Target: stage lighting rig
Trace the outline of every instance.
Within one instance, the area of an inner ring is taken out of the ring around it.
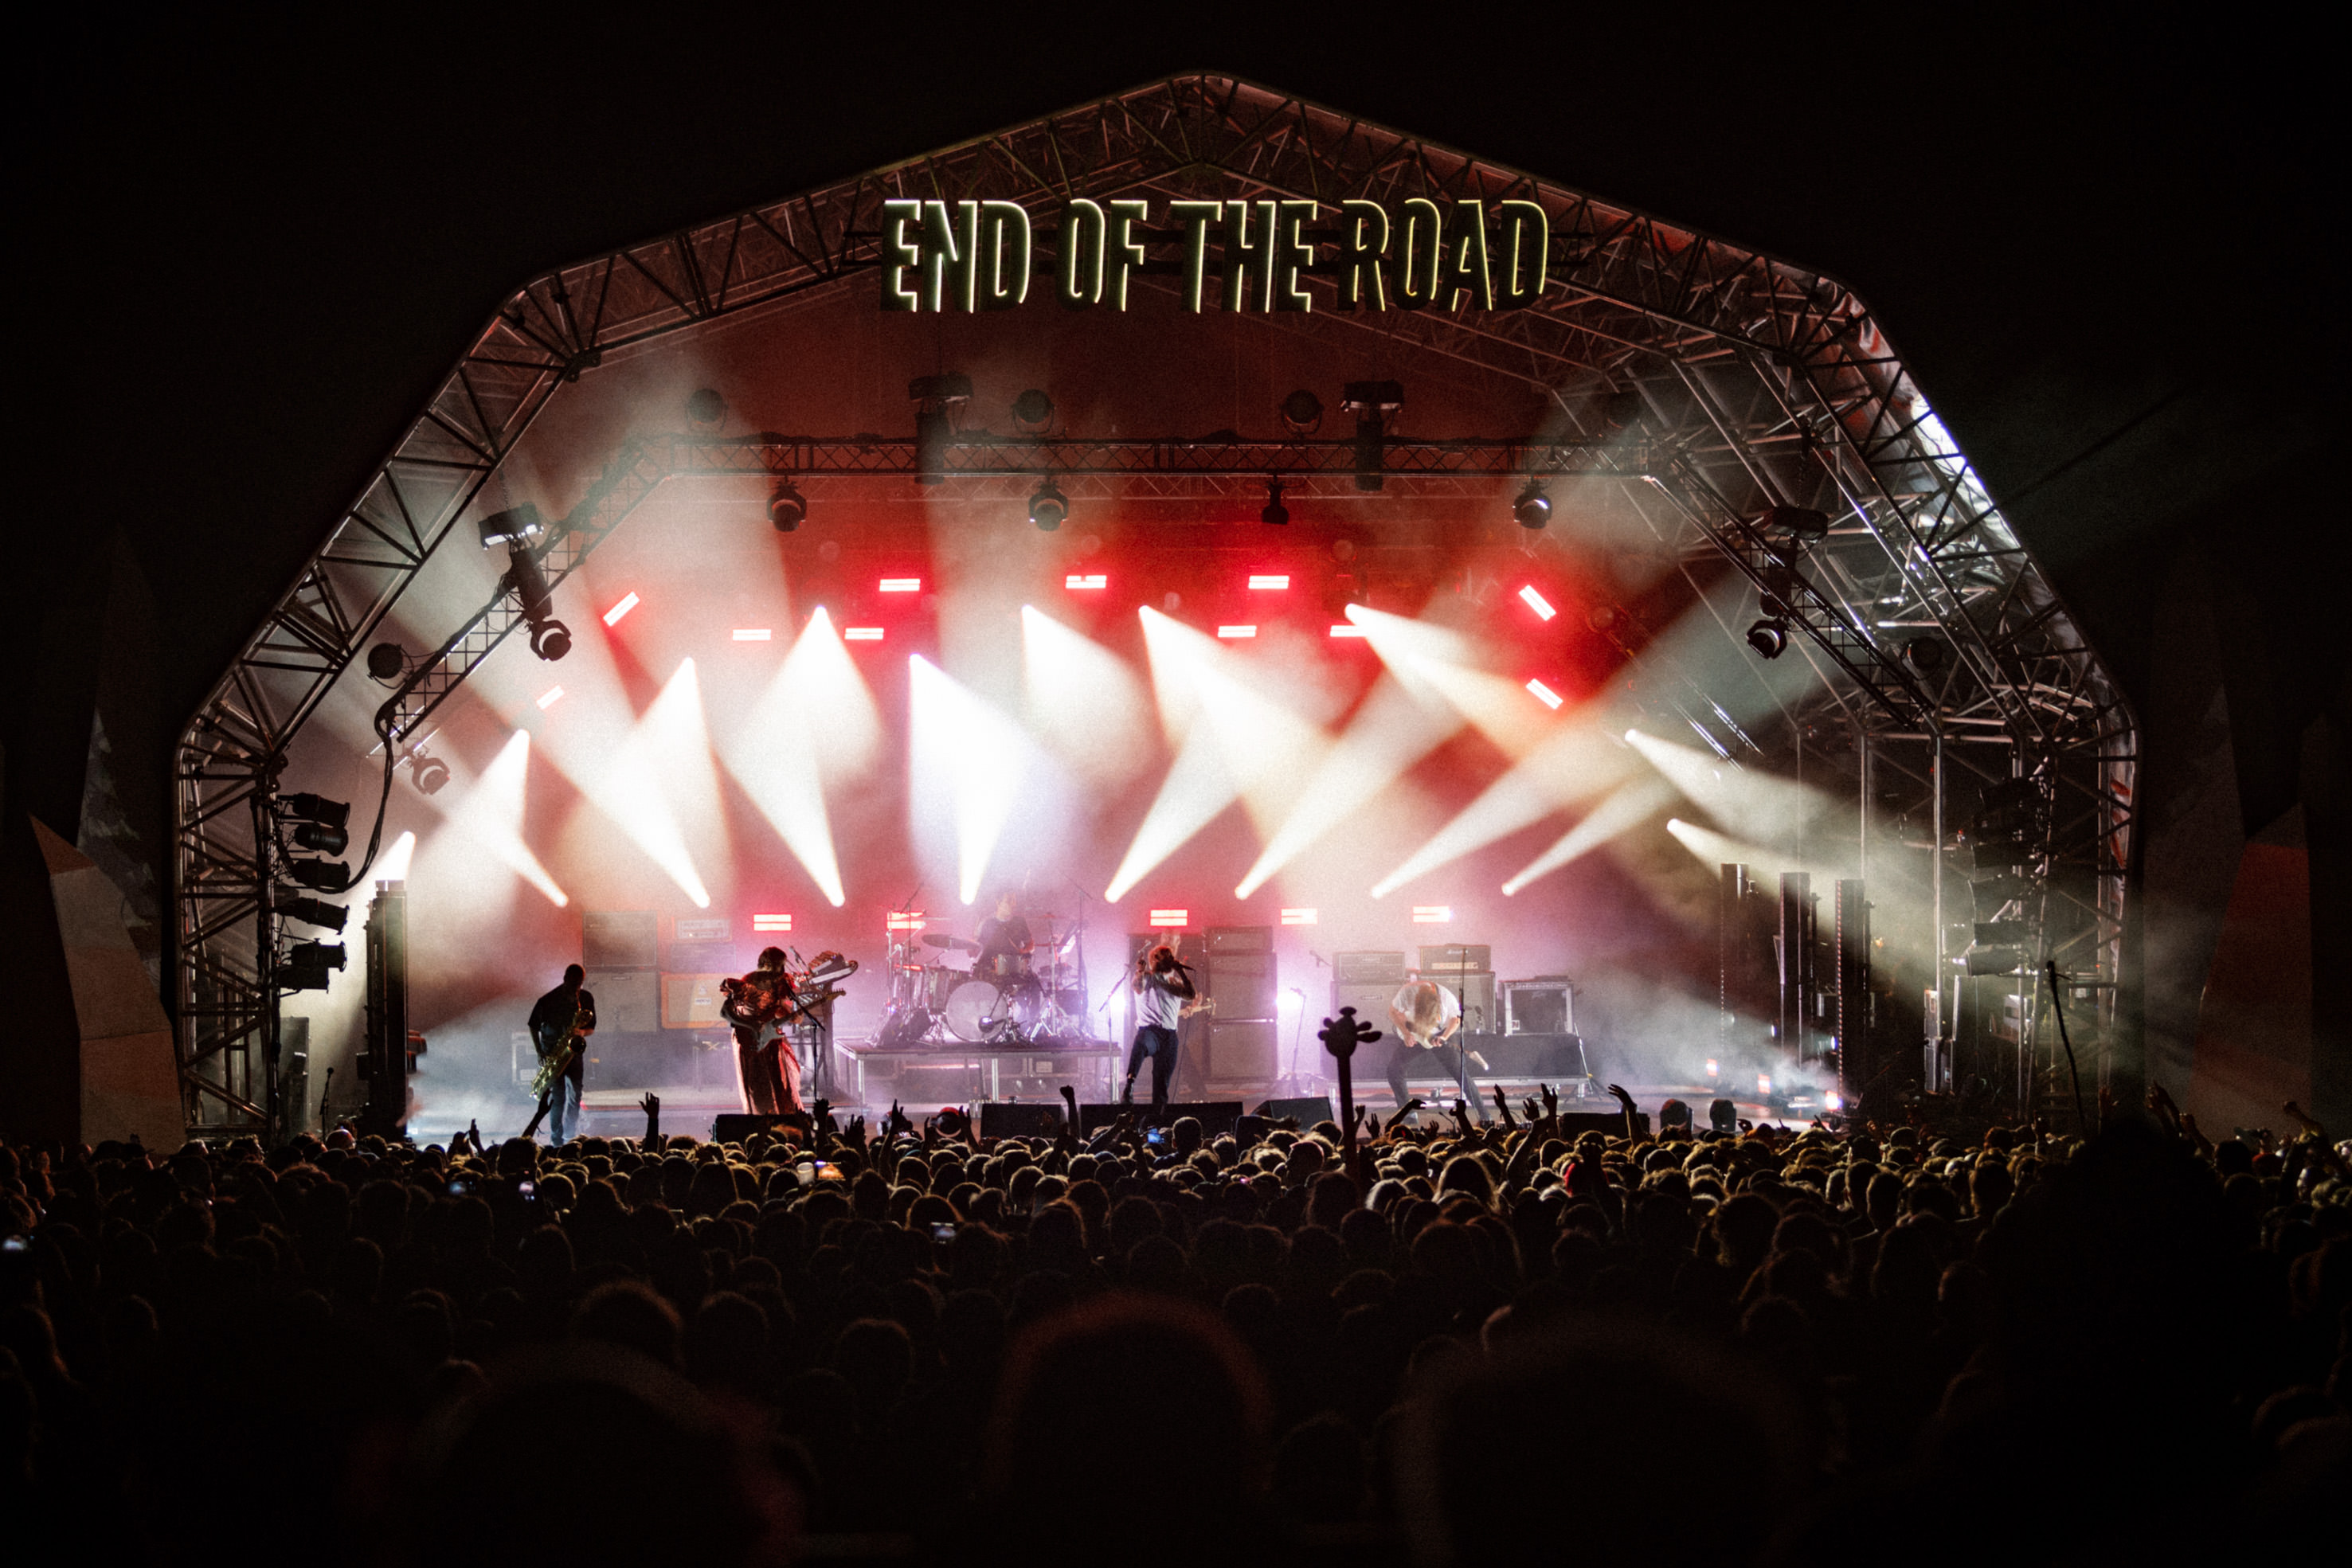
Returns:
[[[410,754],[413,781],[421,793],[429,796],[436,794],[447,784],[451,777],[451,771],[446,760],[426,754],[421,744]]]
[[[485,549],[527,546],[537,540],[544,532],[544,523],[535,504],[525,504],[482,517],[477,525],[480,542]]]
[[[1606,394],[1601,401],[1601,417],[1612,432],[1622,432],[1631,428],[1643,417],[1645,407],[1643,398],[1638,389],[1631,388]]]
[[[779,532],[788,533],[795,530],[805,519],[807,513],[807,500],[788,477],[780,478],[768,502],[768,514],[772,526]]]
[[[291,824],[291,839],[300,848],[324,854],[341,854],[348,844],[347,826],[351,806],[306,792],[281,797],[277,807],[282,820]]]
[[[274,890],[272,907],[277,915],[339,934],[344,928],[349,912],[344,906],[332,904],[283,888]]]
[[[279,962],[278,976],[279,988],[285,991],[324,990],[329,988],[331,972],[341,970],[345,966],[347,953],[342,944],[312,941],[292,944]]]
[[[396,685],[404,678],[409,666],[408,655],[397,643],[386,641],[373,645],[369,651],[366,661],[368,672],[372,679],[387,685]]]
[[[1758,655],[1769,661],[1779,658],[1786,650],[1788,643],[1787,622],[1777,616],[1769,616],[1757,621],[1747,630],[1746,640]]]
[[[346,862],[289,858],[284,863],[284,873],[297,884],[315,891],[335,893],[347,891],[352,880]]]
[[[1385,420],[1402,408],[1404,393],[1400,381],[1353,381],[1343,387],[1343,409],[1358,416],[1354,450],[1355,485],[1359,491],[1376,492],[1383,488]]]
[[[1532,477],[1513,502],[1513,514],[1519,526],[1529,530],[1542,529],[1549,524],[1552,511],[1552,503],[1539,481]]]
[[[1949,650],[1941,639],[1933,635],[1921,635],[1910,639],[1903,646],[1902,654],[1905,661],[1915,672],[1923,676],[1932,677],[1942,672],[1948,662]]]
[[[538,560],[527,545],[518,542],[509,545],[510,567],[506,578],[506,587],[515,594],[520,610],[530,628],[530,644],[534,654],[546,662],[562,660],[572,649],[572,636],[567,626],[550,613],[551,591]]]
[[[1029,519],[1042,531],[1051,532],[1058,529],[1066,518],[1068,510],[1068,499],[1049,477],[1042,482],[1029,501]]]
[[[1302,437],[1313,435],[1319,428],[1325,410],[1318,397],[1309,390],[1298,389],[1286,395],[1279,406],[1280,416],[1294,435]]]
[[[1280,480],[1271,477],[1266,481],[1267,499],[1261,510],[1261,522],[1272,526],[1284,526],[1290,522],[1290,514],[1283,500],[1284,487]]]
[[[727,402],[720,393],[711,388],[701,388],[690,394],[684,404],[685,413],[690,424],[701,430],[714,430],[721,424],[727,413]]]
[[[1053,419],[1055,406],[1051,396],[1042,390],[1032,388],[1024,391],[1015,399],[1011,407],[1012,417],[1024,434],[1041,434],[1049,426]]]

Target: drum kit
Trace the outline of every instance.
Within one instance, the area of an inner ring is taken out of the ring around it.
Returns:
[[[954,935],[912,931],[913,916],[891,933],[892,998],[877,1042],[894,1048],[959,1043],[992,1047],[1049,1046],[1066,1040],[1084,1038],[1087,990],[1083,955],[1084,920],[1033,912],[1025,917],[1040,936],[1031,953],[996,953],[982,956],[980,944]],[[975,956],[969,968],[950,961],[961,955]]]

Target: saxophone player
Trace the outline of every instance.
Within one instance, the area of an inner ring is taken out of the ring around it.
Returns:
[[[594,1031],[595,1020],[593,996],[584,986],[584,968],[575,963],[565,969],[562,983],[539,998],[530,1016],[528,1027],[543,1068],[570,1053],[541,1093],[541,1113],[550,1115],[552,1144],[563,1145],[578,1110],[584,1082],[584,1038]]]

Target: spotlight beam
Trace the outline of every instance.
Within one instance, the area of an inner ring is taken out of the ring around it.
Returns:
[[[1035,749],[1018,723],[918,654],[909,658],[914,789],[909,793],[918,841],[938,838],[938,826],[944,821],[952,834],[959,894],[964,905],[975,902],[999,838],[1036,759]]]
[[[1807,828],[1835,804],[1825,792],[1765,773],[1731,765],[1694,748],[1660,739],[1636,729],[1628,729],[1624,739],[1684,795],[1721,825],[1742,836],[1767,844],[1800,843]]]
[[[518,728],[476,784],[448,812],[448,826],[532,885],[559,908],[569,904],[568,897],[521,838],[530,746],[530,733]]]
[[[744,722],[737,725],[724,747],[724,762],[733,776],[833,907],[842,907],[846,898],[827,807],[826,787],[854,781],[870,769],[881,746],[882,724],[875,698],[824,608],[819,605]]]
[[[1674,791],[1660,779],[1631,780],[1610,794],[1543,852],[1501,885],[1505,895],[1514,895],[1537,881],[1617,838],[1673,800]]]
[[[1557,810],[1601,796],[1622,782],[1637,763],[1590,724],[1558,728],[1544,745],[1514,765],[1403,862],[1372,887],[1372,896],[1381,898],[1423,874],[1532,824]]]
[[[586,789],[591,800],[667,874],[698,907],[709,908],[710,898],[682,831],[673,800],[685,804],[696,821],[723,831],[693,660],[687,659]]]

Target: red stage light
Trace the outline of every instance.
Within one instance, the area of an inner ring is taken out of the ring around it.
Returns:
[[[1097,591],[1107,589],[1107,574],[1070,574],[1066,576],[1065,586],[1068,591]]]
[[[1412,917],[1414,924],[1436,924],[1450,923],[1454,917],[1450,906],[1413,906]]]
[[[1543,622],[1549,622],[1558,612],[1532,585],[1526,585],[1519,590],[1518,596]]]
[[[1318,914],[1316,908],[1283,908],[1279,914],[1280,924],[1286,925],[1311,925],[1318,923]]]
[[[772,640],[772,628],[735,628],[732,632],[732,640],[739,643],[764,643]]]
[[[631,591],[604,613],[602,619],[608,628],[614,626],[641,601],[638,593]]]
[[[1216,633],[1218,638],[1226,640],[1247,639],[1255,638],[1257,634],[1257,627],[1253,624],[1238,624],[1234,625],[1219,625]]]
[[[1189,911],[1185,909],[1153,909],[1149,912],[1148,925],[1156,928],[1181,928],[1189,925]]]
[[[903,578],[884,578],[879,580],[878,591],[884,593],[919,593],[921,590],[921,579],[914,577]]]
[[[880,642],[884,640],[885,629],[880,627],[853,626],[843,628],[841,635],[845,642]]]
[[[536,706],[541,711],[547,710],[564,695],[564,689],[559,685],[550,688],[537,699]]]
[[[1290,584],[1290,580],[1287,574],[1253,574],[1248,578],[1247,588],[1254,591],[1286,591]]]
[[[1529,678],[1525,688],[1551,709],[1558,709],[1565,700],[1538,679]]]
[[[1351,622],[1333,623],[1329,629],[1328,634],[1331,638],[1363,639],[1368,635],[1365,628]]]
[[[754,932],[789,933],[792,929],[792,916],[788,914],[754,914],[751,918],[751,925]]]

